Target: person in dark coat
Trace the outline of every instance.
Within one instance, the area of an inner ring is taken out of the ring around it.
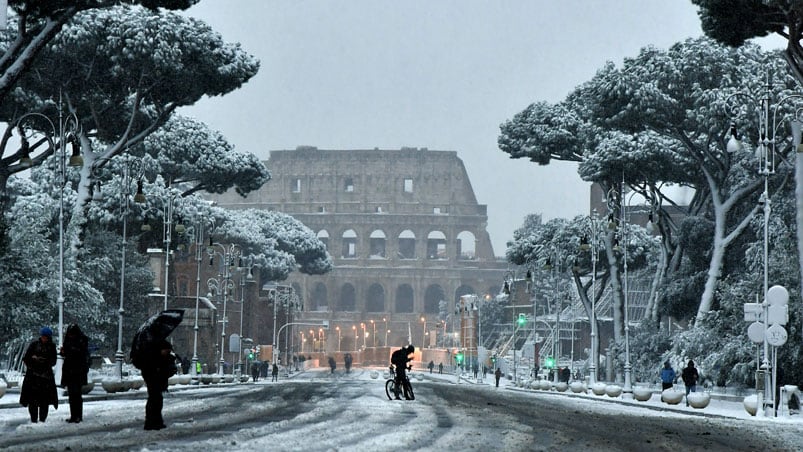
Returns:
[[[27,407],[31,418],[31,422],[35,423],[39,421],[45,422],[48,414],[48,406],[53,405],[57,410],[58,406],[58,399],[53,368],[56,364],[57,355],[55,345],[52,341],[52,331],[48,326],[40,329],[40,337],[30,343],[22,360],[27,367],[19,399],[21,405]]]
[[[72,324],[66,330],[64,342],[59,353],[64,357],[62,368],[62,375],[61,386],[67,388],[70,408],[70,416],[66,421],[70,423],[78,423],[82,421],[82,387],[87,384],[87,376],[89,368],[90,358],[88,347],[88,338],[76,324]]]
[[[251,364],[251,373],[253,381],[254,382],[258,381],[260,371],[259,370],[259,366],[260,368],[260,364],[255,362]]]
[[[277,364],[275,363],[273,363],[272,368],[272,382],[277,382],[278,380],[279,368]]]
[[[681,375],[685,385],[686,391],[686,405],[689,406],[688,398],[689,392],[696,392],[696,386],[699,376],[697,369],[696,369],[692,360],[689,360],[687,367],[683,369]]]
[[[145,421],[144,430],[159,430],[166,427],[162,416],[163,400],[163,392],[167,390],[169,377],[176,373],[176,357],[169,342],[163,339],[152,344],[143,352],[141,372],[147,388],[148,397],[146,404]]]
[[[434,369],[434,362],[431,360],[428,365],[428,368],[430,372],[430,374],[432,374]]]
[[[495,384],[497,388],[499,385],[500,379],[502,375],[501,369],[499,368],[497,368],[494,374],[495,378]]]

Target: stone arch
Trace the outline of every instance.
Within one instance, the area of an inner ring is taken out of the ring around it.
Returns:
[[[352,259],[357,257],[357,234],[353,229],[349,229],[344,231],[342,235],[342,244],[341,257],[344,258],[352,258]]]
[[[399,313],[410,313],[414,312],[414,292],[412,287],[408,284],[402,284],[396,289],[395,306],[394,312]]]
[[[368,289],[366,300],[366,304],[365,309],[366,312],[383,312],[385,308],[385,293],[384,289],[380,284],[374,283]]]
[[[323,229],[316,234],[318,240],[322,242],[327,250],[328,252],[329,250],[329,234],[327,230]]]
[[[328,307],[327,290],[326,285],[320,282],[316,282],[314,286],[310,298],[310,311],[326,311]]]
[[[424,301],[424,313],[429,314],[438,314],[440,310],[439,305],[441,300],[446,299],[444,291],[441,286],[437,284],[433,284],[428,287],[425,292]]]
[[[463,230],[457,236],[456,245],[457,247],[456,254],[459,260],[472,260],[476,259],[476,237],[472,232]]]
[[[416,254],[415,250],[416,248],[416,239],[415,234],[410,230],[408,229],[401,232],[398,237],[398,257],[401,259],[416,259]]]
[[[434,260],[440,260],[447,259],[446,235],[441,231],[436,230],[429,232],[427,238],[427,259]]]
[[[382,230],[379,229],[372,231],[369,237],[369,258],[376,259],[382,259],[386,258],[386,238],[385,234]]]
[[[354,286],[350,283],[346,283],[341,286],[339,303],[338,304],[338,311],[352,312],[356,311],[356,291]]]

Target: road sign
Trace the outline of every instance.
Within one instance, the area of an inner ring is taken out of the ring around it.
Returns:
[[[744,303],[744,320],[748,322],[756,322],[761,320],[761,316],[763,309],[761,303]]]
[[[763,343],[764,339],[765,327],[762,322],[754,322],[749,325],[748,330],[748,336],[751,341],[755,343]]]
[[[780,346],[786,343],[788,336],[786,331],[784,327],[778,324],[774,324],[769,327],[766,332],[766,336],[767,342],[771,345],[776,346]]]
[[[770,305],[768,308],[767,323],[771,325],[777,324],[780,325],[786,325],[788,321],[788,305],[785,304],[781,305]]]

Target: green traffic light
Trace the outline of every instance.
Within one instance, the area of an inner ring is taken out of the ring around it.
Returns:
[[[519,314],[518,317],[517,322],[518,326],[522,326],[526,325],[527,321],[526,316],[525,314]]]
[[[545,367],[550,369],[555,367],[555,359],[551,357],[546,357],[544,363]]]
[[[461,353],[457,353],[455,356],[457,363],[462,363],[463,361],[463,354]]]

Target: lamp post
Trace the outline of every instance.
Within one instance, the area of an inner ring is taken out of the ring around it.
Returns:
[[[425,346],[426,324],[426,319],[423,315],[420,320],[421,320],[422,324],[422,344],[421,346],[422,350]]]
[[[390,331],[389,332],[388,325],[388,321],[387,317],[383,317],[383,319],[385,326],[386,333],[385,336],[384,346],[387,347],[388,345],[388,335]]]
[[[195,224],[191,231],[195,242],[196,280],[195,309],[193,331],[193,355],[191,361],[191,375],[197,379],[198,373],[197,369],[199,360],[198,355],[199,316],[200,302],[201,268],[201,262],[203,258],[204,249],[203,245],[204,241],[204,226],[213,226],[213,223],[199,216],[196,219]]]
[[[514,281],[515,273],[512,271],[507,271],[504,276],[503,293],[508,296],[510,301],[515,305],[515,296],[514,298],[515,290]],[[514,317],[513,340],[513,367],[514,383],[518,383],[517,375],[516,346],[518,323],[515,312],[515,308],[514,306]]]
[[[599,219],[596,208],[588,218],[587,233],[580,240],[580,251],[590,251],[591,259],[592,292],[591,301],[591,317],[590,321],[591,325],[591,361],[589,367],[590,384],[596,384],[599,352],[598,336],[596,314],[596,265],[600,243]]]
[[[232,270],[235,260],[239,258],[241,251],[239,247],[235,244],[231,244],[227,246],[221,244],[213,241],[211,236],[207,248],[207,252],[210,257],[210,265],[214,265],[214,255],[220,256],[222,261],[220,271],[217,278],[210,278],[207,282],[208,288],[219,294],[222,292],[223,302],[222,324],[221,335],[219,367],[219,374],[223,376],[225,363],[224,357],[225,347],[225,333],[227,321],[227,306],[228,294],[234,288],[234,284],[232,280]],[[215,250],[219,247],[220,251]]]
[[[363,336],[363,349],[367,348],[366,347],[366,327],[365,323],[361,323],[360,326],[362,330]]]
[[[66,166],[75,167],[83,167],[83,160],[81,156],[79,135],[82,131],[80,123],[75,113],[70,113],[64,116],[60,101],[58,123],[58,129],[51,119],[40,113],[33,112],[22,115],[18,120],[16,126],[20,135],[22,156],[19,163],[30,163],[30,146],[28,140],[29,135],[42,134],[47,142],[49,150],[53,150],[54,158],[54,173],[57,173],[57,177],[59,196],[59,271],[57,303],[58,313],[58,337],[57,350],[61,347],[63,339],[64,295],[64,188],[67,182]],[[68,140],[72,145],[72,154],[67,163],[66,144]],[[63,357],[58,353],[56,370],[60,372]],[[34,127],[34,121],[41,120],[41,127]],[[58,136],[58,146],[53,142]]]
[[[249,256],[246,260],[240,259],[238,267],[240,274],[239,280],[240,284],[240,329],[239,333],[240,339],[240,344],[238,354],[238,359],[241,371],[243,370],[242,352],[243,324],[244,298],[246,282],[254,282],[254,277],[252,271],[254,264],[253,256]],[[245,277],[242,273],[247,270]]]
[[[358,336],[357,332],[356,325],[352,325],[352,327],[354,334],[354,349],[356,352],[358,345]]]
[[[335,328],[337,332],[338,338],[338,352],[342,351],[341,350],[341,330],[339,326],[336,326]]]
[[[123,333],[125,281],[127,234],[127,224],[129,211],[131,184],[130,165],[133,162],[126,157],[122,165],[122,171],[120,183],[120,205],[122,216],[121,264],[120,289],[118,316],[118,333],[117,350],[115,354],[115,371],[118,378],[122,379],[122,367],[124,360],[124,352],[122,351]],[[99,202],[103,201],[103,197],[100,182],[96,182],[92,198],[94,202]],[[141,192],[137,192],[134,197],[134,201],[141,204],[145,202],[145,197]],[[94,165],[92,171],[98,168]]]
[[[373,348],[376,348],[376,325],[374,320],[372,319],[371,318],[370,322],[372,326],[373,342]]]
[[[733,94],[726,99],[726,103],[732,98],[738,96],[746,97],[758,105],[758,129],[759,133],[755,155],[757,159],[757,171],[763,178],[763,191],[759,199],[759,203],[763,208],[763,299],[762,303],[764,324],[763,353],[761,367],[764,377],[764,389],[763,406],[765,415],[771,415],[774,411],[774,388],[776,383],[775,370],[770,364],[769,359],[770,354],[766,331],[768,321],[770,303],[768,299],[769,284],[768,279],[769,218],[771,211],[768,184],[769,175],[775,174],[776,136],[779,125],[777,120],[779,108],[790,99],[798,102],[803,99],[803,95],[793,94],[781,97],[775,105],[771,107],[772,97],[772,77],[768,71],[763,97],[759,99],[749,93],[741,92]],[[799,156],[801,150],[801,122],[796,118],[802,109],[798,107],[791,124],[794,146]],[[741,151],[742,147],[736,124],[732,123],[726,149],[730,153]],[[731,113],[735,116],[737,107],[733,106]],[[797,157],[798,166],[802,159]],[[772,112],[772,123],[770,126],[770,116]]]

